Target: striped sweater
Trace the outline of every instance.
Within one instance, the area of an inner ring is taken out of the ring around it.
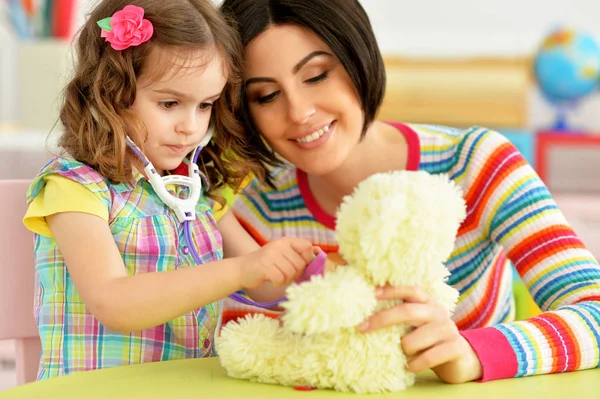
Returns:
[[[424,170],[433,174],[447,173],[463,190],[467,206],[467,217],[459,229],[454,250],[446,264],[451,273],[450,283],[460,291],[459,303],[453,318],[463,335],[476,351],[483,365],[483,380],[568,371],[598,367],[600,359],[600,266],[570,227],[541,180],[512,144],[499,133],[476,127],[464,130],[435,126],[394,124],[406,138],[409,148],[407,170]],[[321,209],[310,192],[305,174],[290,165],[274,171],[276,190],[252,182],[234,204],[234,211],[242,224],[260,244],[284,236],[304,237],[328,252],[337,252],[337,245],[334,238],[335,218]],[[530,319],[514,321],[515,305],[512,289],[512,262],[543,313]]]

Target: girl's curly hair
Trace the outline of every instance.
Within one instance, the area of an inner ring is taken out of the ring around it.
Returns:
[[[156,49],[172,50],[181,57],[199,50],[214,51],[222,57],[227,68],[228,81],[220,98],[215,103],[212,118],[215,133],[210,143],[201,153],[200,165],[206,172],[211,183],[208,194],[222,203],[222,199],[214,193],[226,184],[236,189],[248,175],[263,176],[262,169],[252,155],[243,129],[234,116],[235,105],[240,103],[239,98],[242,81],[242,47],[236,33],[208,0],[171,0],[167,1],[145,0],[104,0],[93,10],[79,33],[76,47],[77,56],[74,76],[64,90],[64,102],[60,111],[60,119],[65,131],[59,140],[59,145],[77,160],[91,166],[113,183],[130,182],[133,176],[132,167],[137,161],[135,155],[126,146],[127,135],[143,150],[147,129],[130,109],[135,100],[138,78],[144,73],[151,73],[158,78],[164,73],[147,63],[151,52]],[[129,4],[144,8],[144,17],[154,25],[154,34],[148,42],[120,51],[113,50],[100,34],[100,29],[95,22],[112,15]]]

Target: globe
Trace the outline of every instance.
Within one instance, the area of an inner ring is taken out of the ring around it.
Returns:
[[[558,115],[554,129],[568,130],[565,118],[565,110],[570,107],[574,107],[585,97],[595,92],[600,85],[600,47],[593,37],[586,33],[567,28],[561,28],[550,33],[543,41],[535,56],[534,63],[534,75],[541,92],[547,100],[556,107]]]

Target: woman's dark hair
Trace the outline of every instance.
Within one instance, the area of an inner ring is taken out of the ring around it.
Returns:
[[[385,90],[386,78],[383,60],[369,18],[358,0],[225,0],[221,7],[222,12],[238,30],[244,48],[254,39],[270,26],[290,24],[305,28],[316,34],[335,54],[349,75],[360,100],[364,116],[364,123],[361,138],[373,121],[382,102]],[[261,138],[250,115],[245,95],[242,95],[234,113],[244,125],[252,145],[265,167],[280,165],[280,160]]]

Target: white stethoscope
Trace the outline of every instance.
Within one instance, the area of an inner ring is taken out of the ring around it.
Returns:
[[[211,141],[214,129],[210,127],[205,136],[191,154],[188,176],[176,175],[161,176],[149,160],[128,136],[127,143],[129,147],[139,158],[144,164],[144,175],[159,197],[176,215],[179,222],[183,224],[185,240],[194,260],[198,265],[203,263],[193,243],[190,222],[196,219],[195,209],[202,192],[202,179],[197,162],[198,157],[202,149]],[[306,268],[300,280],[307,280],[311,275],[323,273],[326,256],[322,250]],[[229,296],[236,301],[244,304],[264,308],[271,308],[286,300],[285,297],[272,302],[255,302],[237,293],[233,293]],[[167,185],[177,185],[189,188],[189,192],[186,198],[179,198],[170,193],[167,189]]]
[[[191,154],[188,176],[174,175],[161,176],[156,170],[153,165],[138,147],[133,142],[128,136],[127,143],[129,147],[140,159],[144,164],[144,174],[158,196],[168,207],[174,211],[179,221],[183,223],[195,220],[195,209],[200,198],[202,190],[202,180],[199,168],[196,162],[201,151],[211,140],[214,130],[210,127],[205,136]],[[177,185],[189,188],[189,195],[185,198],[179,198],[170,193],[166,187],[169,185]]]

